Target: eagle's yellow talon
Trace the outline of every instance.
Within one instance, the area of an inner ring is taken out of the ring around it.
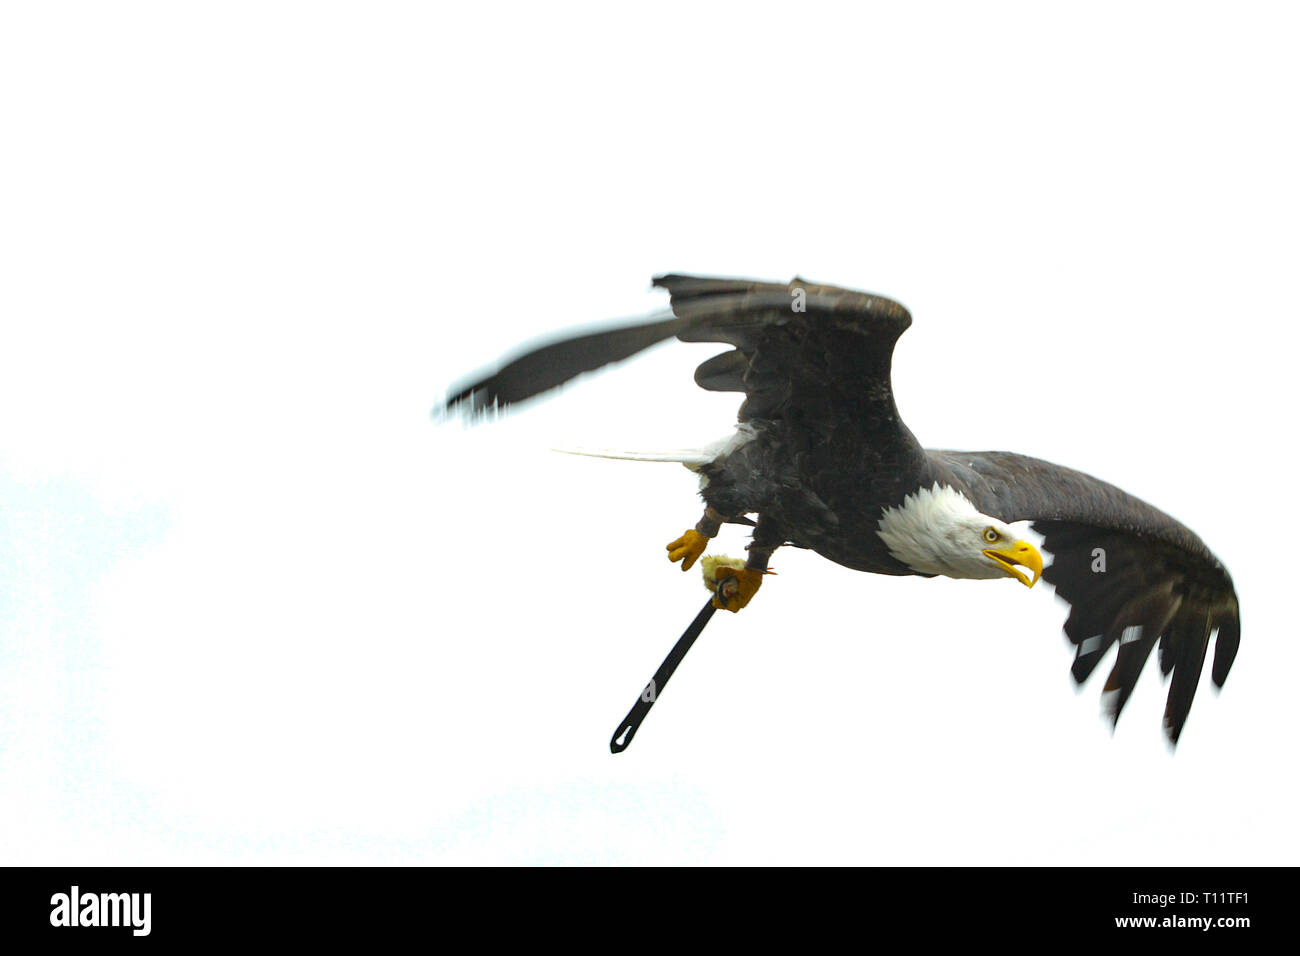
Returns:
[[[709,539],[694,529],[687,531],[680,537],[667,545],[670,561],[675,562],[682,561],[682,570],[685,571],[692,567],[696,561],[706,550]]]
[[[765,572],[744,567],[744,561],[720,556],[705,558],[703,566],[705,586],[716,594],[712,604],[715,608],[728,610],[734,613],[745,607],[757,592]]]
[[[714,607],[728,610],[734,613],[745,607],[757,592],[762,582],[763,572],[747,569],[732,570],[728,569],[721,572],[719,576],[719,586],[713,602]]]

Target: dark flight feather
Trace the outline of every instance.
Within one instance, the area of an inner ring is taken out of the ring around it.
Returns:
[[[466,384],[455,386],[447,398],[444,411],[465,411],[471,414],[520,402],[557,387],[582,374],[628,358],[671,336],[680,323],[676,318],[622,326],[559,340],[533,349],[509,360],[499,368]]]

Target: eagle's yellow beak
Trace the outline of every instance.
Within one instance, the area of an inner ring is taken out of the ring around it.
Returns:
[[[983,553],[1027,587],[1032,587],[1041,576],[1043,564],[1041,555],[1035,547],[1023,541],[1009,548],[1003,549],[984,549]],[[1032,580],[1025,574],[1019,570],[1017,566],[1023,567],[1033,572]]]

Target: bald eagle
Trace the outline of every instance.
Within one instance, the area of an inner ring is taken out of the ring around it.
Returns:
[[[1211,679],[1222,687],[1239,647],[1239,604],[1228,570],[1192,530],[1143,501],[1087,474],[1019,454],[924,449],[900,418],[891,387],[891,353],[912,319],[903,305],[882,296],[794,279],[789,284],[668,274],[652,281],[670,295],[671,316],[565,338],[527,352],[451,391],[442,410],[473,414],[519,402],[674,336],[684,342],[720,342],[731,348],[699,365],[694,380],[703,389],[744,393],[735,434],[712,448],[667,457],[698,471],[705,511],[698,523],[667,545],[670,560],[691,568],[724,522],[754,527],[746,561],[704,560],[705,577],[714,595],[652,681],[611,746],[624,748],[655,697],[715,608],[738,612],[758,594],[772,553],[781,546],[804,547],[848,568],[879,574],[984,579],[1011,577],[1032,588],[1041,575],[1071,607],[1063,629],[1075,649],[1072,678],[1083,683],[1112,646],[1119,647],[1102,696],[1113,727],[1157,643],[1160,669],[1171,680],[1163,719],[1166,735],[1176,745],[1189,712],[1212,636],[1216,638]],[[1044,568],[1040,552],[1010,525],[1028,520],[1053,560]]]

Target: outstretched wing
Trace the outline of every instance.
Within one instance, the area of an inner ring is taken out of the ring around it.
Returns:
[[[745,392],[740,420],[798,415],[801,426],[855,421],[868,431],[890,427],[901,429],[889,382],[893,345],[912,320],[905,307],[884,297],[794,279],[788,284],[667,274],[654,280],[654,285],[669,291],[673,318],[616,327],[560,339],[519,354],[495,370],[451,390],[445,408],[477,411],[522,401],[567,382],[578,375],[624,359],[667,338],[726,343],[735,348],[700,364],[695,375],[696,383],[709,390]]]
[[[901,427],[893,397],[890,376],[893,348],[899,336],[912,324],[909,312],[898,303],[880,296],[794,279],[785,284],[677,275],[657,277],[653,284],[669,291],[673,312],[684,323],[676,336],[686,342],[722,342],[735,347],[702,363],[695,372],[696,383],[707,390],[744,392],[746,397],[739,414],[740,421],[798,417],[797,426],[827,433],[848,420],[870,433],[882,427]]]
[[[582,374],[628,358],[674,335],[681,324],[679,319],[671,319],[618,326],[580,335],[571,335],[534,347],[512,357],[488,374],[478,376],[453,388],[447,397],[443,411],[462,410],[474,414],[520,402],[562,385]]]
[[[1152,650],[1158,645],[1161,672],[1171,678],[1164,718],[1165,733],[1176,744],[1190,710],[1212,633],[1217,631],[1212,676],[1217,687],[1224,683],[1240,645],[1239,603],[1228,570],[1192,531],[1163,512],[1112,485],[1071,469],[1013,453],[932,451],[927,453],[937,472],[966,494],[980,511],[1006,521],[1030,520],[1054,559],[1042,575],[1072,607],[1064,631],[1077,649],[1072,673],[1077,683],[1085,681],[1111,646],[1118,644],[1117,658],[1105,685],[1107,710],[1116,722]]]

